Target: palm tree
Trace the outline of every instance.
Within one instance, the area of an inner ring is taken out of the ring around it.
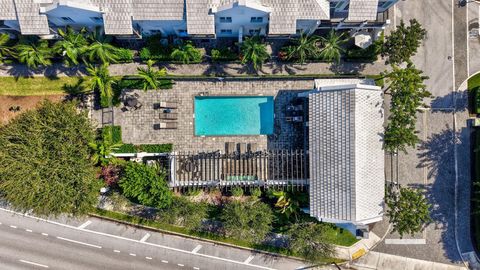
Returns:
[[[253,64],[253,69],[257,70],[262,67],[263,62],[269,58],[269,54],[267,53],[266,44],[262,43],[258,35],[253,37],[247,37],[244,41],[241,46],[242,60],[242,64],[251,63]]]
[[[8,34],[0,34],[0,63],[2,63],[3,58],[7,56],[14,56],[14,52],[10,46],[8,46],[8,44],[10,40],[10,38]]]
[[[321,38],[315,35],[309,36],[303,33],[298,39],[294,39],[294,45],[290,46],[287,52],[287,60],[293,59],[297,59],[299,63],[304,63],[308,57],[318,57],[320,51],[318,46],[317,46]]]
[[[26,41],[15,46],[16,56],[19,62],[26,64],[30,68],[36,69],[40,66],[48,66],[52,64],[51,60],[52,54],[47,42],[48,41]]]
[[[104,139],[103,140],[95,142],[96,143],[89,143],[90,148],[93,150],[91,157],[92,160],[96,165],[99,164],[103,166],[108,165],[111,154],[120,147],[123,145],[120,143],[114,144],[110,141],[112,140]]]
[[[112,40],[111,36],[107,36],[102,33],[100,27],[97,27],[89,36],[88,38],[91,42],[87,50],[88,52],[89,61],[93,62],[96,61],[100,61],[104,64],[115,63],[118,61],[117,51],[118,49],[114,46],[110,44]]]
[[[190,42],[185,43],[187,44],[182,44],[171,53],[171,57],[175,60],[180,61],[185,64],[187,64],[191,62],[195,62],[200,61],[202,56],[200,51],[193,46]]]
[[[320,37],[323,47],[321,51],[320,52],[320,57],[330,62],[334,62],[338,63],[340,61],[341,53],[345,50],[340,46],[345,43],[344,34],[345,33],[343,33],[339,35],[336,31],[332,29],[328,34],[327,37]]]
[[[86,51],[88,43],[84,35],[86,31],[84,28],[77,33],[71,26],[67,26],[65,32],[61,29],[57,30],[59,34],[63,39],[56,42],[53,48],[56,53],[64,57],[65,57],[64,61],[67,66],[74,66],[79,64],[78,60],[82,55]]]
[[[96,67],[90,65],[86,67],[88,73],[91,77],[89,85],[92,91],[99,91],[101,98],[101,103],[102,107],[106,107],[111,105],[112,100],[113,96],[113,86],[116,82],[114,77],[110,76],[107,66],[108,65],[104,65]]]
[[[143,88],[144,90],[153,89],[157,89],[160,87],[161,83],[161,78],[165,76],[166,74],[166,70],[167,69],[163,68],[159,70],[155,70],[153,67],[154,61],[152,60],[148,60],[147,63],[147,68],[137,68],[138,72],[139,77],[140,76],[143,83]]]

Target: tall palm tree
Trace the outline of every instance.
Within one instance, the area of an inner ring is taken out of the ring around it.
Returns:
[[[321,57],[325,60],[338,63],[338,62],[340,62],[341,53],[345,50],[341,47],[345,42],[344,33],[338,35],[336,31],[332,29],[328,34],[327,37],[320,37],[323,47],[320,52],[320,57]]]
[[[253,69],[257,70],[262,67],[263,62],[269,58],[269,54],[267,53],[266,44],[262,43],[258,35],[253,37],[246,37],[244,41],[241,46],[242,60],[242,64],[251,63],[253,64]]]
[[[109,43],[113,40],[111,36],[107,36],[102,32],[100,27],[97,27],[89,36],[88,38],[91,42],[87,50],[88,52],[88,57],[90,62],[98,61],[104,64],[114,63],[118,62],[117,48]]]
[[[10,38],[8,34],[0,34],[0,63],[2,63],[4,57],[9,56],[14,56],[14,52],[12,48],[9,45]]]
[[[104,101],[108,103],[102,103],[102,107],[110,106],[112,101],[113,95],[113,86],[116,82],[114,77],[110,76],[107,65],[102,65],[98,67],[93,66],[88,64],[87,68],[87,72],[91,77],[89,84],[91,91],[99,91],[102,100],[106,100]]]
[[[202,56],[200,51],[193,46],[190,42],[185,43],[187,44],[182,44],[171,53],[171,57],[175,60],[180,61],[185,64],[192,62],[200,61]]]
[[[51,50],[48,46],[47,41],[27,41],[19,44],[15,46],[16,56],[19,62],[26,64],[29,68],[36,69],[40,66],[48,66],[52,64],[50,59],[52,56]]]
[[[297,39],[293,39],[294,45],[290,46],[287,53],[287,59],[291,60],[292,59],[296,59],[300,63],[304,63],[308,57],[318,57],[320,50],[318,44],[321,38],[315,35],[310,36],[303,34]]]
[[[161,83],[161,78],[165,76],[166,74],[166,70],[167,69],[163,68],[159,70],[155,70],[153,67],[154,61],[152,60],[148,60],[147,63],[147,68],[137,68],[138,72],[138,76],[140,76],[143,83],[143,88],[144,90],[153,89],[157,89],[160,87]]]
[[[63,39],[56,42],[53,48],[56,53],[64,57],[64,61],[67,66],[74,66],[79,64],[79,59],[82,55],[86,51],[88,43],[84,35],[86,31],[84,28],[77,33],[71,26],[67,26],[65,30],[59,29],[58,32]]]

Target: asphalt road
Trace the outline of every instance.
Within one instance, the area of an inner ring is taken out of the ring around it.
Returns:
[[[83,269],[177,269],[218,269],[222,270],[251,269],[295,269],[304,266],[302,262],[263,254],[257,254],[250,251],[222,246],[200,241],[143,230],[98,219],[47,221],[8,212],[0,208],[0,269]]]

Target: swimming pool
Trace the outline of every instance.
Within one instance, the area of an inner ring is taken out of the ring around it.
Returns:
[[[195,125],[195,136],[224,136],[247,135],[268,135],[273,133],[274,123],[274,104],[273,97],[269,96],[210,96],[206,97],[195,97],[194,101]]]

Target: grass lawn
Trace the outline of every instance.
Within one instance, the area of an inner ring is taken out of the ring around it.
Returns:
[[[470,112],[475,112],[475,97],[480,88],[480,73],[470,78],[467,83],[468,92],[468,107]]]
[[[44,95],[52,95],[65,94],[65,89],[64,91],[66,85],[75,85],[78,81],[80,77],[66,77],[50,78],[42,77],[26,78],[18,77],[20,78],[10,77],[2,77],[0,80],[0,95],[21,96]]]

